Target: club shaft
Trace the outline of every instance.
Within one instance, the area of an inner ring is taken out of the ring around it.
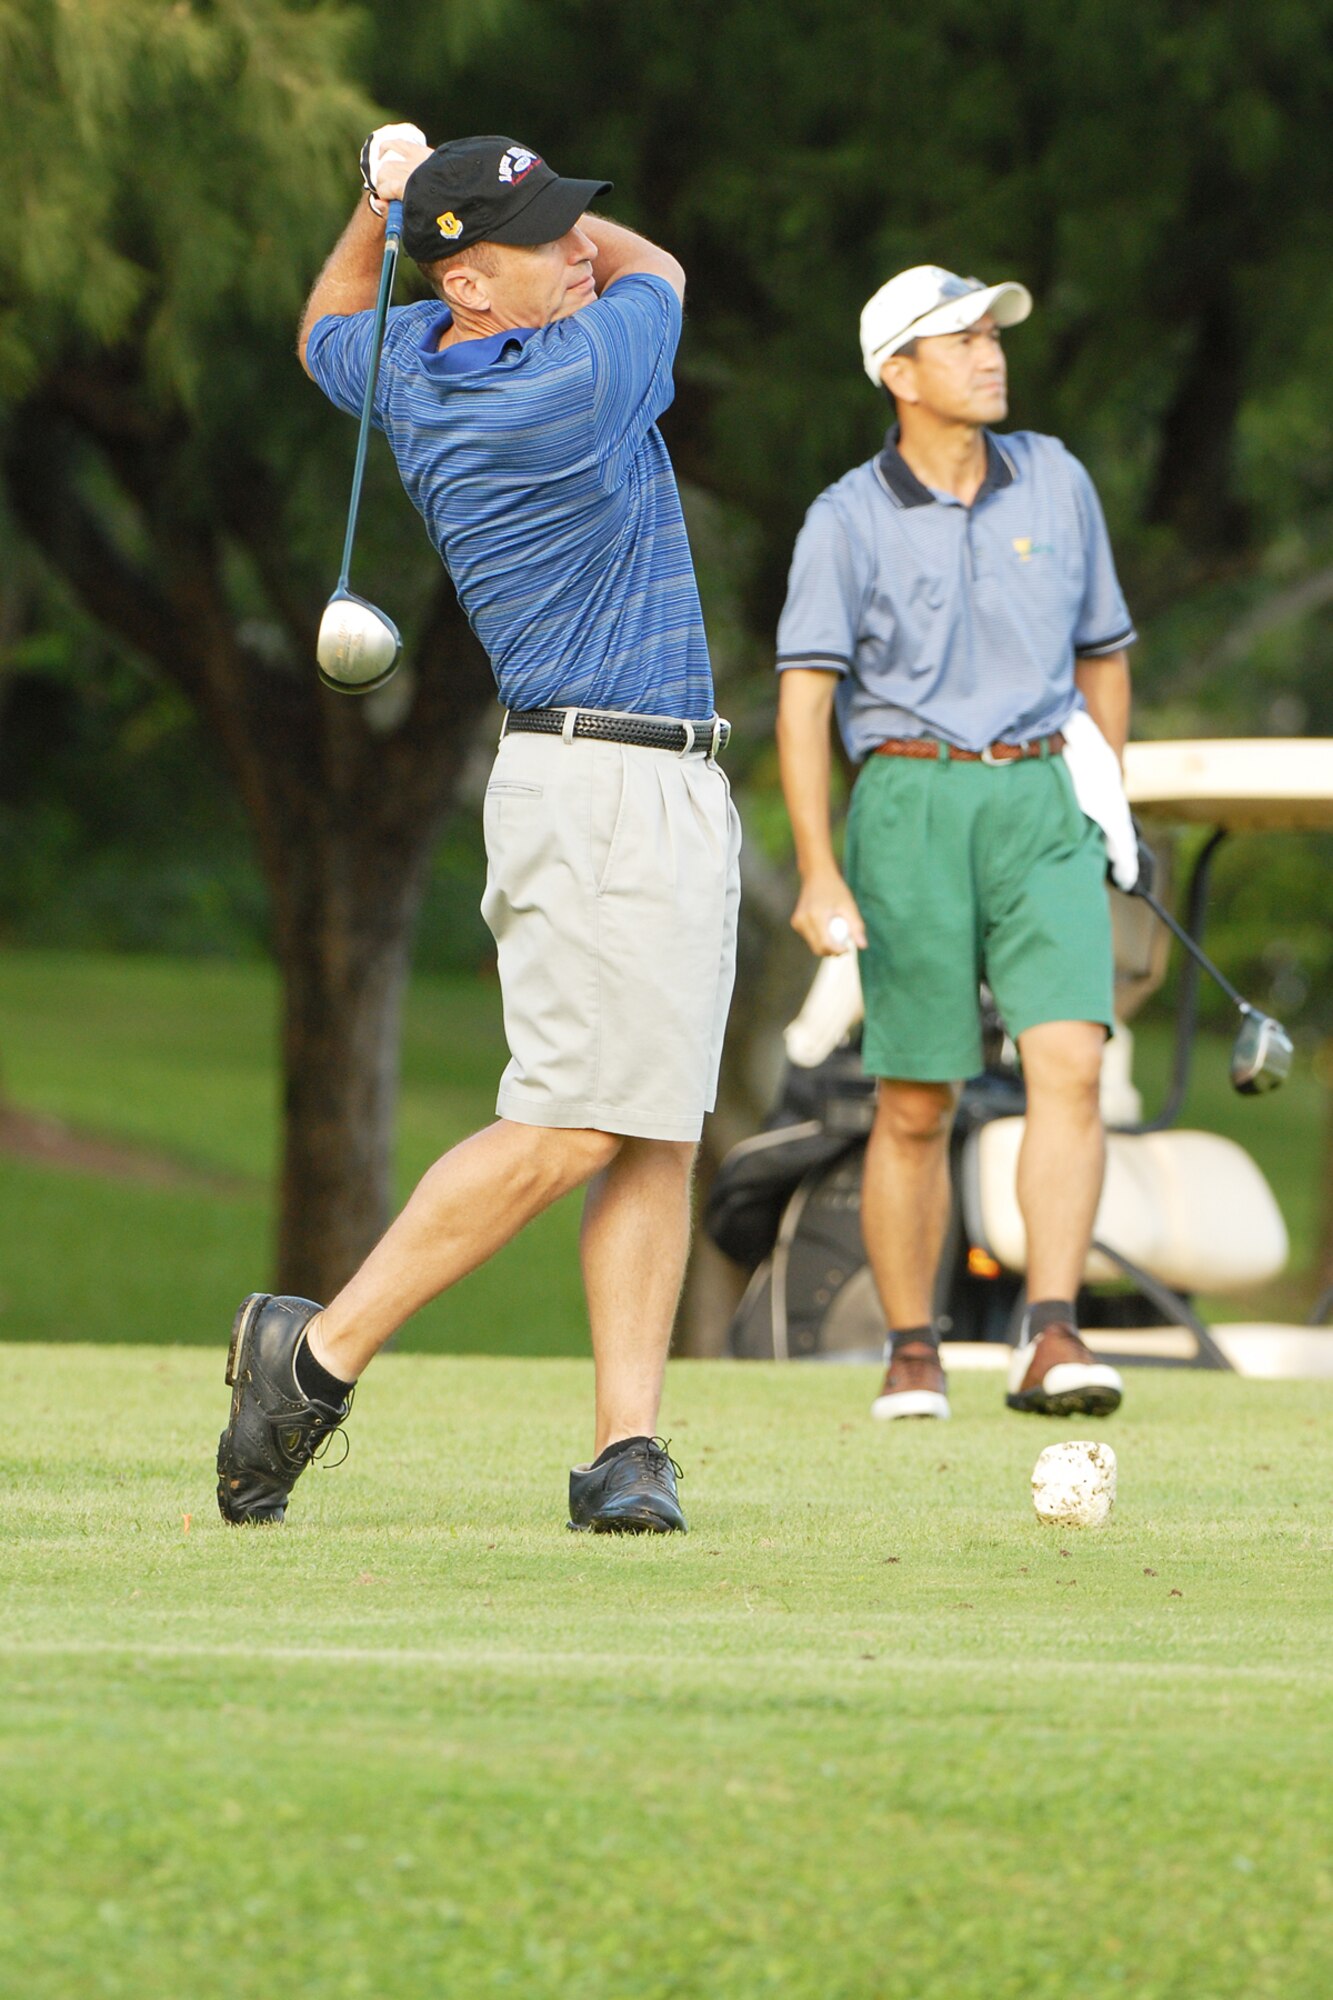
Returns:
[[[1241,1013],[1249,1015],[1254,1010],[1209,957],[1191,935],[1150,891],[1138,887],[1134,893],[1147,903],[1161,922],[1166,926],[1204,970],[1210,975]]]
[[[388,204],[385,245],[373,325],[367,378],[360,419],[347,524],[338,588],[347,589],[371,426],[379,362],[389,303],[393,291],[402,230],[402,204],[394,200]]]

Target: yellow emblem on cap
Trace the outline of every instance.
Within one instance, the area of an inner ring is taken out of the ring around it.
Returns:
[[[1024,562],[1030,560],[1033,550],[1032,537],[1013,537],[1012,545],[1020,560]]]
[[[442,236],[449,240],[455,240],[462,234],[464,223],[451,211],[447,211],[436,218],[438,228]]]

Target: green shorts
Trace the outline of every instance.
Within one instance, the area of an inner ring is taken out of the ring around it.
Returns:
[[[1000,765],[871,755],[855,786],[847,825],[846,876],[866,924],[868,944],[860,959],[865,1002],[864,1067],[872,1075],[922,1081],[959,1081],[977,1073],[983,1064],[977,985],[986,978],[1011,1036],[1051,1020],[1087,1020],[1111,1026],[1113,964],[1103,836],[1077,804],[1063,758],[1057,755]]]

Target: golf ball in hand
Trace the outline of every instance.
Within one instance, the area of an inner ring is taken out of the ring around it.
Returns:
[[[1117,1465],[1115,1453],[1107,1444],[1088,1441],[1070,1441],[1049,1446],[1040,1453],[1032,1474],[1033,1504],[1041,1521],[1062,1526],[1095,1527],[1105,1523],[1115,1501]]]

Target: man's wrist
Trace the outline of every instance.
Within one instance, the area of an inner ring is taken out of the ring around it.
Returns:
[[[798,875],[806,889],[826,882],[841,882],[841,871],[831,848],[826,853],[814,859],[805,859],[798,853],[796,858]]]

